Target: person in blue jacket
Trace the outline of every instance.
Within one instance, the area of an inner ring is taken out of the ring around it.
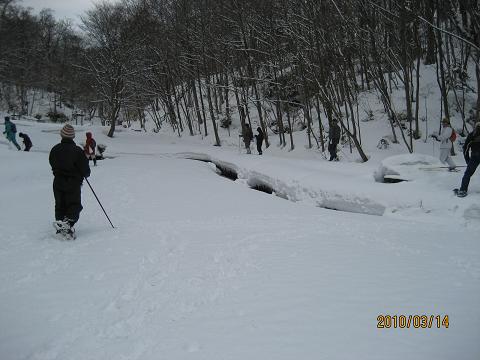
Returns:
[[[6,134],[7,139],[15,145],[18,150],[22,150],[21,149],[20,145],[16,142],[16,125],[9,120],[11,119],[7,116],[3,119],[5,119],[5,130],[2,134]]]

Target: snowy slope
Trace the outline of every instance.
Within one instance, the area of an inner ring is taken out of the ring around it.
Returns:
[[[99,127],[77,127],[77,142],[83,141],[85,130],[93,131],[97,142],[108,144],[107,152],[115,158],[99,162],[89,179],[117,229],[111,228],[86,184],[83,190],[84,209],[77,227],[78,240],[70,242],[56,240],[51,225],[53,214],[52,176],[48,164],[48,150],[59,140],[58,125],[17,122],[18,129],[31,135],[34,145],[31,153],[12,151],[4,140],[0,140],[1,182],[0,201],[0,359],[369,359],[478,359],[480,355],[480,309],[480,245],[478,241],[478,177],[472,179],[472,193],[463,201],[452,196],[449,188],[459,181],[461,174],[429,173],[408,183],[378,184],[372,177],[379,164],[329,163],[315,158],[287,159],[272,154],[262,157],[239,154],[234,142],[220,151],[195,140],[180,144],[172,137],[123,131],[114,140],[107,138]],[[449,315],[450,328],[413,329],[377,329],[377,315]],[[219,176],[211,164],[185,159],[185,157],[204,157],[235,168],[241,177],[235,182]],[[352,213],[352,202],[384,206],[383,217]],[[249,189],[248,185],[260,180],[273,186],[291,201]],[[322,209],[324,199],[335,199],[344,212]]]

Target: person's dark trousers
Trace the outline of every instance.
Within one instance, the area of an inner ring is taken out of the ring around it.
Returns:
[[[472,154],[472,155],[467,165],[467,167],[463,176],[460,190],[463,191],[467,191],[471,177],[475,172],[480,163],[480,154]]]
[[[59,180],[55,179],[53,189],[55,201],[55,219],[58,221],[62,221],[67,218],[71,226],[72,226],[78,221],[80,213],[83,208],[81,202],[81,188],[80,184],[75,183],[73,184],[68,182],[74,179],[63,179]]]
[[[337,144],[339,143],[331,142],[328,146],[328,150],[330,154],[330,158],[329,161],[331,161],[337,158]]]
[[[257,145],[257,150],[260,156],[261,154],[262,156],[262,144],[260,143],[255,144]]]
[[[246,142],[245,140],[244,144],[245,144],[246,151],[247,149],[247,154],[251,154],[250,143],[250,141]]]
[[[29,146],[25,146],[25,147],[24,151],[28,151],[27,152],[31,149],[32,146],[30,144]]]

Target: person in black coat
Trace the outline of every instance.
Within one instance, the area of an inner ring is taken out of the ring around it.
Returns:
[[[329,161],[333,160],[338,161],[337,150],[337,146],[340,141],[341,134],[341,130],[338,124],[336,119],[332,119],[329,129],[329,139],[328,150],[330,154],[330,158]]]
[[[457,197],[465,197],[467,194],[471,176],[475,173],[476,170],[480,163],[480,122],[477,122],[474,129],[467,137],[463,147],[463,152],[467,167],[463,176],[460,189],[457,193]]]
[[[261,127],[257,127],[257,132],[259,133],[255,135],[257,150],[260,156],[261,154],[262,156],[262,146],[264,138],[264,135],[262,130]]]
[[[251,154],[250,144],[253,139],[253,134],[252,129],[251,129],[249,124],[245,124],[245,126],[243,130],[242,135],[246,150],[247,150],[247,154]]]
[[[75,133],[73,126],[66,124],[62,129],[60,133],[62,138],[61,142],[53,147],[50,152],[49,161],[54,175],[53,186],[53,190],[55,201],[55,215],[57,232],[63,232],[69,235],[73,235],[73,225],[78,221],[80,213],[83,208],[81,202],[81,188],[84,178],[90,177],[90,168],[86,157],[82,148],[76,145],[74,141]]]
[[[25,145],[24,151],[29,151],[31,148],[33,144],[32,144],[31,140],[27,134],[23,133],[19,133],[19,137],[23,139],[24,147]]]

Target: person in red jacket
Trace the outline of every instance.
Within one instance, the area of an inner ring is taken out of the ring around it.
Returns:
[[[96,152],[95,154],[96,143],[92,136],[92,132],[87,132],[86,135],[86,142],[84,147],[84,151],[86,156],[88,160],[93,160],[94,166],[96,166]]]

